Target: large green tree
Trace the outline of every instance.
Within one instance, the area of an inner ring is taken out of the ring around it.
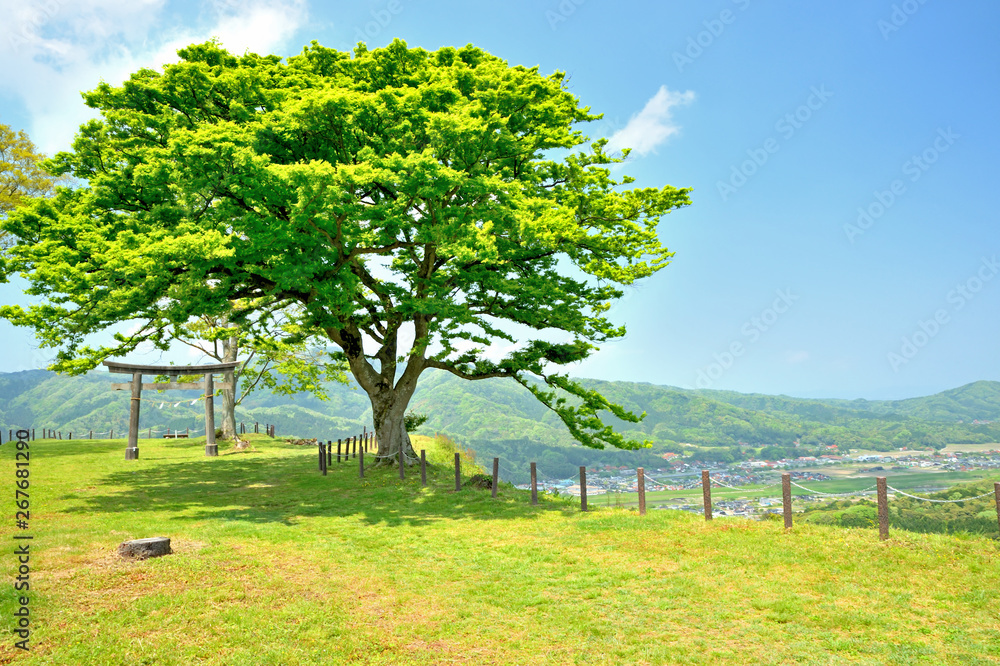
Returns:
[[[15,131],[7,125],[0,123],[0,218],[4,217],[16,208],[26,198],[49,195],[54,189],[54,179],[39,166],[45,157],[23,131]],[[9,232],[0,230],[0,249],[6,248],[13,244],[14,240]]]
[[[690,202],[686,188],[625,188],[633,179],[613,177],[604,139],[590,144],[578,127],[597,118],[567,90],[565,74],[515,66],[472,46],[427,52],[396,40],[386,48],[345,53],[312,44],[295,57],[232,55],[213,43],[192,45],[161,72],[142,69],[119,87],[103,84],[84,98],[102,116],[82,126],[70,151],[55,156],[50,167],[85,183],[19,210],[3,226],[21,239],[2,270],[24,274],[44,304],[0,310],[14,324],[32,327],[43,345],[59,348],[57,369],[81,373],[109,354],[124,354],[146,339],[167,346],[169,334],[160,326],[95,349],[87,346],[86,337],[128,319],[185,323],[196,317],[225,316],[250,336],[267,336],[276,318],[294,308],[299,326],[321,333],[338,348],[358,384],[369,394],[382,456],[411,451],[403,416],[422,372],[436,368],[470,380],[503,377],[519,382],[558,414],[576,439],[588,446],[637,447],[600,421],[602,410],[634,422],[640,418],[570,380],[561,368],[588,357],[601,343],[625,335],[606,315],[623,288],[662,269],[671,255],[656,236],[661,216]],[[501,359],[491,353],[498,343],[508,349]]]

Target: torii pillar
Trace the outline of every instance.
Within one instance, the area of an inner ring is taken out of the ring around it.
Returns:
[[[214,373],[229,373],[242,362],[234,362],[193,366],[158,366],[129,364],[121,362],[105,361],[110,373],[132,374],[132,381],[128,383],[113,383],[112,388],[116,390],[131,390],[128,445],[126,451],[126,459],[138,459],[138,435],[141,395],[143,389],[155,390],[178,389],[204,389],[206,420],[206,437],[205,456],[218,456],[218,451],[215,436],[214,401],[214,391],[216,387],[234,389],[233,381],[214,384]],[[170,379],[169,383],[142,383],[142,374],[167,375]],[[177,383],[177,378],[182,375],[204,374],[204,382]]]

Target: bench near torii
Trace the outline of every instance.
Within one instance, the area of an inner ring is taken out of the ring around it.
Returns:
[[[206,441],[205,452],[206,456],[217,456],[218,452],[215,437],[214,403],[213,396],[216,388],[233,389],[232,370],[242,362],[235,362],[190,366],[163,366],[141,365],[110,361],[103,361],[111,373],[132,374],[132,381],[127,383],[112,383],[113,390],[131,390],[131,400],[128,443],[126,451],[126,459],[138,459],[138,431],[141,396],[142,389],[154,390],[179,389],[204,389],[206,421]],[[170,378],[170,383],[142,383],[142,374],[165,375]],[[204,382],[177,382],[178,376],[204,374]],[[229,381],[214,383],[214,373],[222,373],[228,376]]]

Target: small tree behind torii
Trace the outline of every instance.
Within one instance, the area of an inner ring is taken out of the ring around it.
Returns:
[[[241,327],[231,324],[226,317],[201,316],[181,325],[166,327],[165,341],[175,341],[190,347],[221,363],[235,362],[242,356],[242,363],[226,376],[234,388],[221,390],[222,404],[220,424],[223,439],[234,439],[237,433],[235,410],[255,389],[266,388],[277,394],[309,393],[322,400],[328,399],[325,383],[333,381],[343,383],[348,381],[344,364],[335,362],[315,338],[304,337],[304,332],[291,321],[278,319],[272,322],[271,334],[264,338],[248,339]]]
[[[291,308],[300,311],[299,325],[337,344],[357,383],[369,394],[383,457],[411,450],[403,419],[421,373],[436,368],[470,380],[505,377],[519,382],[559,416],[576,439],[587,446],[636,447],[599,419],[605,409],[630,422],[639,418],[558,372],[626,332],[606,315],[624,287],[665,267],[671,254],[658,240],[656,226],[662,215],[689,202],[686,188],[623,188],[632,178],[612,179],[604,139],[572,153],[587,140],[574,126],[597,118],[565,89],[565,76],[509,64],[473,46],[429,52],[395,41],[386,48],[342,53],[314,43],[295,57],[232,55],[211,42],[179,50],[181,61],[158,72],[142,69],[119,87],[103,84],[84,98],[104,116],[83,125],[70,152],[58,154],[50,166],[87,184],[19,209],[3,226],[20,239],[3,271],[23,273],[45,304],[0,307],[0,316],[33,329],[43,345],[60,348],[57,369],[84,372],[107,348],[87,348],[84,337],[123,320],[159,317],[173,322],[224,316],[252,337],[267,335],[272,315]],[[120,337],[115,353],[127,352],[146,337]],[[502,359],[491,358],[487,348],[497,342],[511,345]]]

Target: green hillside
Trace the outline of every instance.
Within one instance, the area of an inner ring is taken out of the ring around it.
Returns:
[[[848,413],[858,414],[869,413],[873,415],[906,418],[953,423],[978,421],[1000,421],[1000,382],[979,381],[930,396],[891,401],[847,400],[830,399],[826,400],[814,400],[756,394],[743,394],[731,391],[701,390],[696,392],[719,401],[749,409],[788,413],[812,419],[821,420]]]
[[[974,419],[989,420],[1000,411],[1000,382],[980,382],[929,397],[898,401],[811,400],[723,391],[686,390],[642,383],[583,380],[587,384],[634,411],[647,413],[640,424],[622,423],[608,414],[608,421],[633,439],[652,440],[654,452],[696,452],[704,459],[729,459],[758,454],[773,458],[824,450],[835,444],[841,452],[851,448],[885,450],[1000,441],[1000,423],[972,424]],[[411,404],[411,410],[429,415],[421,433],[445,432],[466,442],[529,440],[549,446],[571,447],[574,443],[558,418],[539,404],[528,391],[513,382],[500,380],[466,382],[442,371],[425,374]],[[109,389],[110,375],[97,372],[75,379],[41,371],[0,375],[0,414],[4,429],[23,425],[76,433],[123,431],[127,426],[129,396]],[[307,435],[328,439],[353,435],[372,422],[367,396],[354,386],[330,385],[328,402],[310,395],[278,396],[263,392],[253,394],[237,411],[238,421],[276,424],[279,434]],[[146,391],[139,428],[202,429],[204,421],[203,405],[196,391],[158,393]],[[616,461],[614,456],[593,459]]]

